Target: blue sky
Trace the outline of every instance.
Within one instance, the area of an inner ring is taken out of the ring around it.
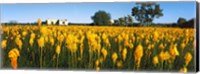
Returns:
[[[92,23],[91,16],[93,16],[95,12],[99,10],[103,10],[111,14],[111,18],[114,19],[128,15],[131,15],[131,9],[135,6],[135,2],[117,2],[115,3],[71,3],[51,4],[1,4],[1,21],[2,23],[12,21],[10,20],[15,20],[19,22],[25,23],[26,22],[33,22],[37,21],[38,18],[41,18],[42,21],[44,21],[48,18],[57,19],[66,19],[70,22],[77,23]],[[188,20],[192,18],[196,17],[196,2],[158,2],[158,3],[163,10],[164,16],[154,20],[153,22],[158,23],[171,23],[176,22],[179,17],[182,17],[187,19]],[[133,21],[137,22],[136,20]]]

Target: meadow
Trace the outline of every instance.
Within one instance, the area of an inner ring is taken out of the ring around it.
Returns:
[[[196,30],[187,28],[180,28],[158,27],[123,27],[101,26],[22,26],[18,25],[16,26],[2,26],[1,36],[2,36],[1,42],[2,58],[2,68],[11,69],[51,69],[74,70],[87,70],[106,71],[110,70],[119,71],[117,70],[126,71],[163,71],[186,72],[195,71],[195,63],[194,54],[196,46],[194,35]]]

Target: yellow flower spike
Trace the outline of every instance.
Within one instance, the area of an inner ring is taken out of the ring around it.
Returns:
[[[115,51],[112,55],[112,58],[114,65],[116,61],[118,57],[118,56],[116,52]]]
[[[164,60],[168,60],[172,57],[171,56],[168,51],[165,51],[164,56]]]
[[[16,45],[21,49],[23,44],[21,40],[19,40],[21,39],[17,37],[15,40]]]
[[[158,56],[154,56],[153,59],[153,64],[156,65],[159,63]]]
[[[148,44],[149,42],[149,40],[147,39],[145,39],[145,44]]]
[[[30,36],[31,39],[35,39],[35,34],[32,32]]]
[[[66,39],[67,48],[72,52],[75,53],[77,50],[77,45],[78,41],[77,43],[77,37],[71,34],[69,34]]]
[[[159,49],[164,49],[165,48],[162,42],[159,46]]]
[[[55,45],[54,44],[54,40],[51,36],[50,39],[51,46]]]
[[[57,55],[59,55],[61,50],[61,49],[60,45],[57,45],[56,47],[56,51]]]
[[[57,39],[60,43],[61,45],[64,39],[64,36],[62,34],[58,36]]]
[[[43,33],[41,34],[45,36],[48,35],[48,31],[47,27],[42,26],[40,29],[40,32]]]
[[[143,56],[143,48],[141,44],[139,44],[136,48],[135,53],[134,51],[134,56],[135,60],[138,60],[142,58]]]
[[[153,38],[156,42],[158,38],[158,36],[159,36],[157,31],[156,30],[153,34]]]
[[[17,53],[16,55],[14,51],[10,51],[8,54],[9,59],[10,58],[17,57]]]
[[[180,72],[185,72],[183,73],[187,72],[187,68],[185,67],[184,67],[180,69]]]
[[[107,50],[103,47],[101,51],[102,55],[103,53],[104,61],[106,59],[107,55]]]
[[[48,42],[49,40],[48,36],[45,36],[44,38],[45,42]]]
[[[14,48],[9,51],[8,56],[9,57],[11,61],[11,66],[14,68],[12,69],[17,69],[17,58],[18,58],[20,54],[19,55],[19,50],[16,48]]]
[[[20,56],[19,50],[16,48],[12,49],[12,51],[18,56],[16,57]]]
[[[96,60],[95,63],[96,67],[100,66],[99,65],[99,60]]]
[[[165,58],[164,60],[165,55],[163,51],[162,50],[159,54],[159,58],[161,61],[162,62],[165,60]]]
[[[184,57],[185,61],[185,65],[187,66],[190,62],[192,60],[192,56],[190,52],[187,52]]]
[[[26,31],[23,31],[22,34],[23,38],[24,37],[28,34]]]
[[[171,45],[169,51],[171,55],[173,58],[174,60],[176,56],[179,56],[179,53],[177,49],[176,44],[175,45]]]
[[[184,49],[186,45],[184,44],[186,43],[181,43],[181,49]]]
[[[32,37],[29,41],[29,43],[32,47],[33,46],[34,40]]]
[[[107,39],[107,36],[104,32],[102,35],[102,39],[104,40]]]
[[[100,57],[99,62],[102,63],[103,63],[104,59],[103,57]]]
[[[123,62],[121,60],[116,62],[118,63],[116,64],[118,68],[122,68],[123,66]]]
[[[122,58],[124,62],[126,60],[127,50],[125,47],[122,52]]]
[[[39,47],[43,48],[45,43],[44,41],[44,37],[43,36],[38,39],[38,43]]]
[[[5,49],[7,45],[7,40],[2,40],[1,45],[2,49]]]

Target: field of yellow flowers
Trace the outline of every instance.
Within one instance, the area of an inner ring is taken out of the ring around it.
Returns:
[[[2,56],[2,68],[23,69],[51,69],[84,70],[108,70],[143,71],[170,71],[183,72],[194,71],[195,63],[194,55],[195,47],[195,40],[194,36],[195,32],[194,29],[169,28],[149,27],[117,27],[95,26],[21,26],[2,26],[1,36],[2,36],[1,42]]]

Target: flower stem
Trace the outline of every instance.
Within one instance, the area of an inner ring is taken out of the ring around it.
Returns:
[[[58,54],[57,56],[57,63],[56,67],[58,68],[59,56]]]
[[[42,68],[42,47],[40,51],[41,52],[40,57],[40,68]]]

